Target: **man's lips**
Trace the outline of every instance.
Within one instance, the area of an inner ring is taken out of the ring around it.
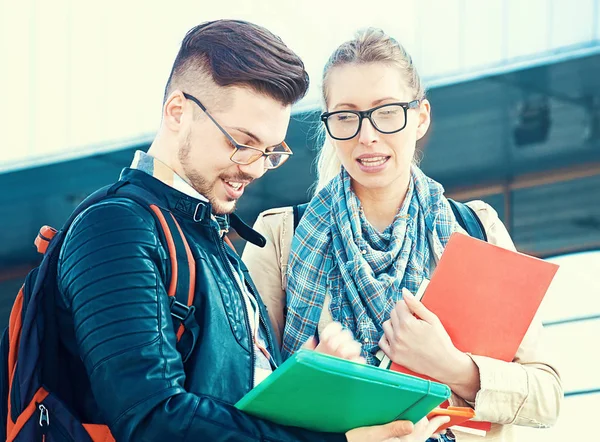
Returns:
[[[221,178],[224,184],[225,190],[229,197],[233,199],[237,199],[241,197],[243,193],[245,188],[251,181],[246,180],[244,181],[234,178],[229,179],[225,178]]]

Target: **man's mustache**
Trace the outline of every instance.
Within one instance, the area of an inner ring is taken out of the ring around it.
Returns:
[[[254,179],[253,177],[247,174],[243,173],[239,173],[234,175],[221,176],[221,178],[225,181],[236,182],[240,182],[246,184],[250,184]]]

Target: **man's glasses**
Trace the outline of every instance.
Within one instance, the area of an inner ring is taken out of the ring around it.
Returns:
[[[263,157],[265,158],[264,165],[266,169],[274,169],[282,165],[293,153],[284,141],[276,146],[268,147],[264,153],[261,149],[238,143],[210,114],[202,103],[195,97],[187,93],[183,93],[185,98],[192,101],[199,106],[202,110],[212,121],[226,137],[234,149],[234,151],[230,157],[231,161],[237,164],[246,165],[253,163]]]
[[[365,111],[343,110],[323,113],[320,118],[325,125],[328,132],[331,137],[337,140],[348,140],[353,138],[360,132],[363,119],[367,118],[376,130],[384,134],[390,134],[398,132],[404,129],[407,123],[407,109],[418,108],[420,100],[414,100],[410,102],[403,102],[384,104]]]

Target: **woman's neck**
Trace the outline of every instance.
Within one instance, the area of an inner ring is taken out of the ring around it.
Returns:
[[[403,203],[407,193],[409,184],[410,174],[407,174],[406,178],[396,181],[387,188],[382,188],[370,189],[362,186],[353,181],[353,189],[355,193],[360,201],[365,217],[374,228],[382,233],[393,221]]]

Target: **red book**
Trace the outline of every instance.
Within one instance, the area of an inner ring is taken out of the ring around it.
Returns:
[[[505,249],[456,232],[451,237],[424,293],[422,301],[427,308],[438,316],[456,347],[461,351],[506,361],[512,361],[535,315],[559,266],[531,256]],[[393,363],[390,369],[420,377],[426,377]],[[491,424],[478,422],[469,421],[461,425],[470,427],[475,424],[478,429],[489,430]]]

